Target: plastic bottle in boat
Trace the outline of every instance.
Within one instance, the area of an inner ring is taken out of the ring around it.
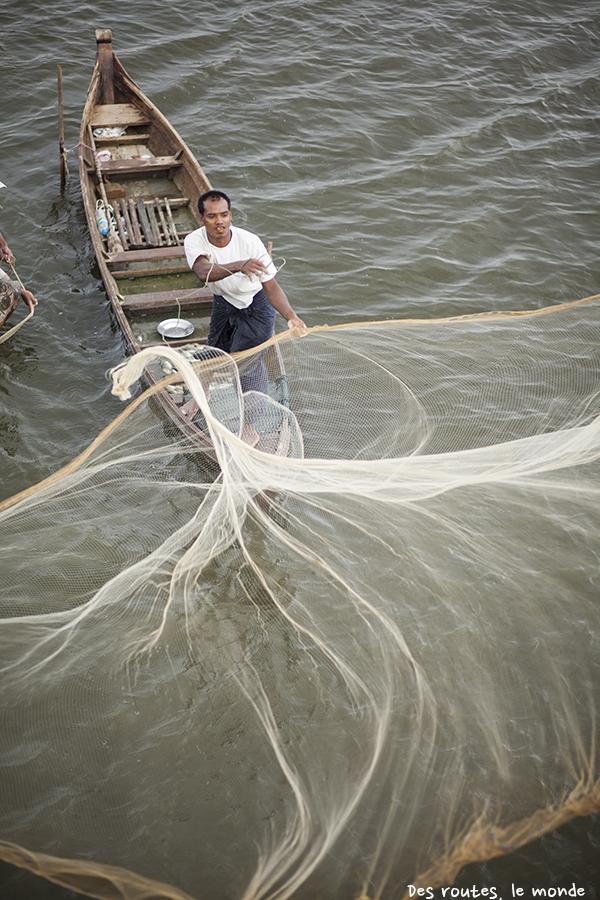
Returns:
[[[109,225],[104,206],[102,200],[98,200],[96,206],[95,214],[99,230],[104,235],[108,234],[109,229]]]

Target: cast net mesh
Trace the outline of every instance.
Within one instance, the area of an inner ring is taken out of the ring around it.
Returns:
[[[174,365],[196,399],[213,442],[218,466],[155,408],[155,397],[144,394],[71,466],[3,507],[0,519],[3,558],[0,591],[2,857],[76,889],[103,898],[401,898],[409,885],[448,884],[465,862],[507,852],[576,815],[600,808],[595,723],[599,711],[600,301],[595,299],[526,314],[379,323],[311,331],[306,338],[278,340],[289,382],[290,408],[239,389],[239,361],[223,355],[191,363],[170,349],[157,350]],[[253,403],[276,440],[269,453],[250,448],[235,435]],[[144,350],[114,374],[122,394],[148,360]]]

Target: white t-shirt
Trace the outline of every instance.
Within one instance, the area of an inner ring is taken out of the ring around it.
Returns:
[[[263,243],[257,235],[232,225],[230,243],[224,247],[218,247],[209,242],[204,226],[187,235],[183,242],[188,264],[191,269],[199,256],[206,256],[210,262],[223,266],[235,261],[253,258],[262,262],[267,268],[267,273],[261,276],[255,275],[250,276],[240,273],[235,273],[221,280],[209,282],[208,286],[214,294],[221,295],[234,306],[240,309],[247,307],[251,304],[253,297],[260,289],[260,284],[275,277],[277,270],[269,256]]]

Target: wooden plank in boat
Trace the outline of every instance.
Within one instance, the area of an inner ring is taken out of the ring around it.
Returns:
[[[138,133],[136,134],[127,134],[114,137],[99,136],[95,137],[96,144],[124,145],[133,144],[145,144],[150,138],[150,133]]]
[[[125,222],[125,226],[128,233],[128,241],[130,245],[135,243],[135,237],[127,205],[124,199],[122,197],[119,201],[121,215]],[[126,247],[127,253],[132,251]]]
[[[164,198],[163,202],[167,216],[169,232],[170,233],[172,242],[180,246],[181,243],[181,237],[178,232],[173,216],[171,208],[171,204],[168,198]]]
[[[158,220],[156,216],[155,208],[153,202],[147,202],[145,205],[152,232],[154,237],[155,244],[158,246],[164,246],[165,242],[161,234]]]
[[[142,262],[185,257],[185,251],[183,246],[170,246],[172,247],[153,248],[124,251],[111,254],[108,259],[108,265],[126,263]]]
[[[174,156],[156,156],[158,157],[118,160],[112,160],[101,163],[101,169],[102,173],[110,176],[118,176],[124,174],[146,174],[153,171],[162,171],[168,169],[180,167],[183,163]]]
[[[121,264],[112,272],[114,279],[127,279],[143,277],[151,277],[161,275],[173,275],[185,273],[189,273],[189,268],[185,265],[167,265],[156,267],[152,267],[136,269],[123,269]]]
[[[178,208],[188,206],[190,202],[190,199],[185,197],[180,197],[178,198],[164,198],[163,201],[168,208]]]
[[[126,103],[121,104],[106,104],[97,106],[93,111],[90,123],[93,128],[100,127],[122,127],[146,125],[150,124],[150,120],[139,108],[132,104]]]
[[[151,226],[144,201],[140,199],[135,205],[137,216],[146,241],[146,244],[150,246],[156,246],[155,238]]]
[[[129,243],[129,233],[124,226],[123,219],[120,215],[115,216],[117,227],[118,232],[121,243],[125,251],[128,249]]]
[[[128,208],[130,222],[134,236],[134,242],[138,245],[143,244],[140,228],[138,223],[136,209],[132,199],[127,200],[127,210]]]
[[[169,245],[176,244],[177,242],[170,232],[169,227],[162,209],[162,205],[158,198],[155,198],[153,203],[154,209],[160,223],[160,227],[162,228],[163,238],[162,243]]]
[[[123,309],[133,312],[171,311],[178,303],[181,310],[193,309],[200,307],[211,308],[214,296],[210,290],[203,288],[189,290],[179,289],[162,292],[132,294],[122,297],[121,302]]]
[[[123,198],[126,196],[126,192],[125,188],[121,185],[115,182],[105,184],[105,190],[106,196],[108,200],[115,199]],[[96,193],[101,195],[99,185],[96,185]]]

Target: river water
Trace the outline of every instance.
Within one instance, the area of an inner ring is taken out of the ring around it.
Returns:
[[[598,141],[600,13],[596,0],[504,0],[485,5],[456,0],[205,0],[85,3],[0,0],[2,89],[0,143],[0,228],[15,255],[18,274],[40,301],[34,318],[0,349],[0,500],[34,484],[71,460],[122,410],[104,374],[123,358],[126,348],[111,314],[87,236],[73,150],[70,185],[61,193],[58,157],[57,64],[63,69],[66,146],[73,148],[94,60],[96,27],[113,29],[113,46],[131,76],[169,118],[201,162],[212,185],[232,196],[235,222],[273,241],[280,281],[298,314],[310,325],[410,317],[431,318],[494,310],[528,310],[599,293],[597,185],[600,181],[600,146]],[[600,896],[600,823],[594,818],[573,823],[524,851],[469,870],[463,884],[578,884],[587,898]],[[72,896],[68,892],[2,867],[3,898]]]

